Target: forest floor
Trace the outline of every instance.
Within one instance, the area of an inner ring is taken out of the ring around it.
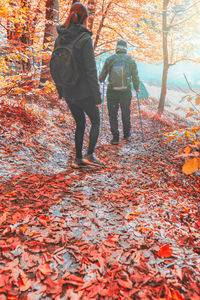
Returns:
[[[169,114],[159,118],[154,116],[156,109],[155,102],[141,104],[145,141],[142,142],[141,132],[136,101],[132,101],[132,139],[130,143],[120,142],[119,146],[110,146],[110,134],[106,106],[105,108],[103,132],[98,142],[96,154],[106,164],[105,168],[81,171],[70,168],[70,162],[74,157],[74,123],[64,101],[48,101],[43,103],[22,103],[16,106],[14,100],[2,102],[0,108],[0,202],[0,299],[44,300],[53,299],[59,300],[119,299],[200,300],[200,191],[198,171],[189,177],[182,172],[184,158],[176,157],[184,152],[185,143],[174,140],[167,142],[164,133],[179,128],[184,128],[185,124],[178,117]],[[84,150],[87,146],[88,134],[87,128]]]

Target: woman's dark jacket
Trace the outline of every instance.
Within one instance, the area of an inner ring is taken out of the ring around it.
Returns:
[[[62,88],[62,91],[58,90],[60,96],[68,99],[74,102],[78,102],[85,98],[92,97],[96,105],[101,103],[101,98],[97,76],[96,62],[95,60],[93,44],[91,37],[92,33],[85,26],[78,24],[72,24],[68,29],[63,25],[59,25],[57,28],[58,36],[55,42],[55,48],[58,42],[60,45],[69,43],[78,37],[81,33],[85,33],[75,45],[75,55],[77,62],[80,66],[81,72],[80,78],[75,88],[67,89],[69,88]]]

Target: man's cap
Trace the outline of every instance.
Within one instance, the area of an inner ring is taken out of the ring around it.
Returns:
[[[127,50],[127,42],[124,40],[121,39],[117,41],[116,51],[117,50]]]

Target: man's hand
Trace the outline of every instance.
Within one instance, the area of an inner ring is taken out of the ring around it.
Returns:
[[[95,105],[98,107],[100,107],[102,106],[102,103],[100,104]]]

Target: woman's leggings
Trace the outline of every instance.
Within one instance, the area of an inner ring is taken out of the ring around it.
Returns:
[[[73,102],[68,99],[66,99],[66,101],[74,119],[75,119],[76,125],[75,138],[76,158],[82,158],[82,151],[84,135],[86,124],[86,119],[85,112],[89,118],[91,122],[91,127],[89,137],[88,154],[92,154],[94,151],[98,138],[99,134],[100,120],[100,116],[98,107],[95,104],[92,98],[87,98],[76,102]]]

